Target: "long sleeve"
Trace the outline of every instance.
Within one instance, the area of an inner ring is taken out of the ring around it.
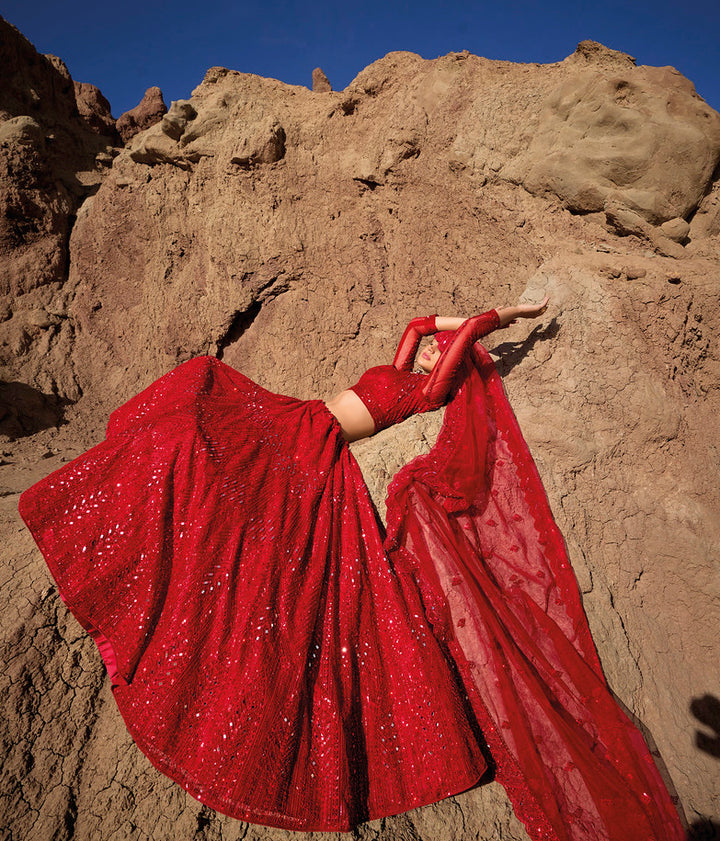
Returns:
[[[457,331],[451,343],[443,352],[429,377],[423,391],[429,403],[439,407],[445,402],[455,375],[465,355],[477,340],[500,327],[500,319],[497,310],[493,309],[485,313],[467,319]]]
[[[412,370],[415,357],[421,338],[436,333],[437,329],[435,320],[436,315],[424,317],[417,317],[411,320],[404,332],[397,349],[393,365],[397,370],[406,371]]]

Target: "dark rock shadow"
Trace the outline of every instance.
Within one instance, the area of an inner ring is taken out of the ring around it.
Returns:
[[[223,334],[217,341],[217,348],[216,355],[217,359],[222,360],[226,349],[231,345],[240,339],[253,323],[255,319],[261,310],[262,306],[261,302],[256,300],[245,310],[235,312]]]
[[[707,730],[695,730],[695,745],[701,751],[715,758],[720,760],[720,699],[708,693],[692,699],[689,708],[692,714]],[[720,841],[720,821],[715,817],[706,816],[694,821],[690,826],[688,834],[688,841]]]
[[[0,382],[0,434],[8,436],[12,440],[31,435],[43,429],[60,426],[64,421],[64,411],[66,406],[71,405],[72,401],[50,394],[45,394],[22,382]]]
[[[698,721],[713,732],[710,736],[706,731],[696,730],[695,735],[695,744],[698,749],[720,760],[720,700],[712,695],[706,694],[701,697],[693,698],[690,704],[690,711]]]
[[[714,818],[704,818],[693,822],[690,826],[687,836],[687,841],[717,841],[720,837],[720,824]]]
[[[554,340],[560,330],[560,325],[555,317],[546,325],[538,325],[523,340],[512,342],[504,342],[489,350],[493,355],[499,357],[496,364],[499,374],[504,377],[525,358],[538,342]]]

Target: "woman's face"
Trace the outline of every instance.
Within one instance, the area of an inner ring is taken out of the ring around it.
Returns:
[[[440,357],[441,351],[437,341],[434,340],[424,348],[418,359],[418,366],[426,373],[430,373]]]

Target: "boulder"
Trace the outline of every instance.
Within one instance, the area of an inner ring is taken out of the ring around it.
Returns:
[[[720,158],[720,116],[697,95],[693,85],[674,68],[636,67],[631,57],[583,41],[576,54],[565,61],[575,71],[566,76],[550,91],[534,124],[530,144],[502,169],[503,175],[536,194],[554,194],[574,212],[600,211],[608,199],[619,201],[656,226],[677,217],[686,218],[698,207]]]

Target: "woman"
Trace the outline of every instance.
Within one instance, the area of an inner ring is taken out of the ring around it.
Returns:
[[[96,641],[109,671],[116,702],[136,743],[154,765],[211,808],[250,822],[301,830],[344,830],[369,819],[401,812],[470,788],[494,770],[533,839],[681,839],[680,823],[641,736],[617,707],[605,685],[561,537],[552,519],[540,481],[488,354],[474,343],[479,337],[518,318],[539,316],[548,307],[543,303],[493,310],[470,319],[418,318],[409,323],[392,366],[377,366],[326,404],[271,394],[213,357],[183,363],[112,414],[105,441],[23,494],[19,506],[71,611]],[[357,464],[345,444],[449,401],[434,450],[399,471],[388,492],[388,535],[383,535]],[[418,360],[424,374],[411,373],[420,338],[442,330]]]

